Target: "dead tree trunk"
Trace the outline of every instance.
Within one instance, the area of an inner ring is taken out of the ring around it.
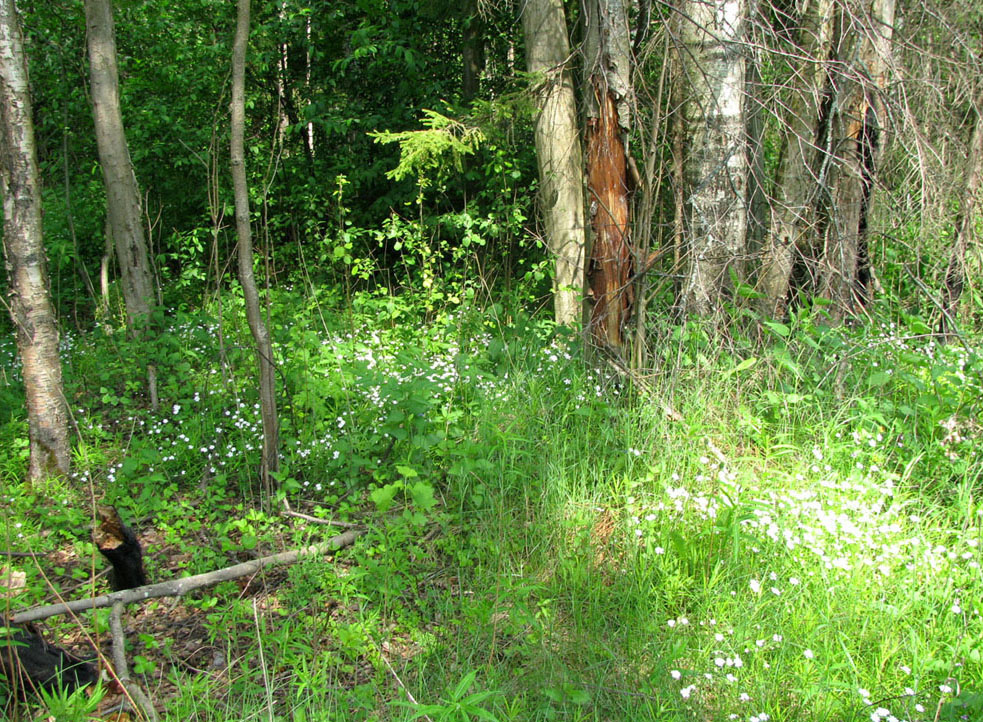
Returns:
[[[593,304],[590,319],[591,338],[595,344],[616,351],[623,347],[623,333],[633,307],[632,262],[629,221],[630,189],[626,140],[631,118],[632,87],[631,82],[631,41],[626,10],[623,0],[586,0],[583,10],[586,24],[584,89],[587,108],[587,175],[590,224],[593,232],[588,274]]]
[[[82,686],[95,684],[99,678],[95,668],[90,664],[49,643],[31,626],[26,629],[8,628],[10,632],[0,637],[0,672],[5,679],[5,683],[15,697],[22,697],[24,692],[71,692]]]
[[[231,131],[230,154],[235,200],[235,216],[238,241],[238,271],[244,297],[248,323],[255,342],[258,360],[261,414],[264,432],[261,465],[261,478],[268,498],[273,490],[273,475],[279,467],[278,422],[275,387],[275,373],[270,336],[262,316],[253,268],[254,264],[247,182],[244,160],[244,95],[245,61],[250,19],[250,0],[238,0],[236,29],[233,49],[232,68]]]
[[[124,524],[116,508],[110,505],[99,505],[96,510],[99,523],[93,529],[92,538],[97,548],[111,563],[110,582],[111,588],[115,591],[134,588],[145,585],[147,580],[143,562],[142,548],[133,530]]]
[[[537,96],[538,114],[535,125],[535,140],[540,180],[539,203],[543,213],[547,246],[555,260],[553,291],[556,323],[574,327],[581,323],[584,280],[585,230],[584,223],[583,164],[572,79],[567,64],[571,58],[562,0],[528,0],[522,11],[523,28],[526,40],[528,70],[542,77]]]
[[[49,475],[68,475],[70,461],[68,419],[62,384],[57,325],[49,294],[49,283],[42,239],[41,194],[26,61],[20,24],[14,0],[0,0],[0,135],[0,183],[3,199],[3,244],[10,298],[9,306],[24,378],[30,445],[29,478],[33,481]]]
[[[870,205],[883,145],[881,139],[887,111],[883,96],[890,56],[896,0],[872,0],[869,9],[855,10],[842,3],[836,8],[838,49],[830,77],[832,109],[826,171],[821,171],[828,200],[826,208],[824,246],[820,269],[820,294],[832,300],[831,313],[835,319],[854,313],[865,306],[872,296],[867,231]]]
[[[766,319],[783,316],[796,254],[809,257],[809,248],[815,246],[819,230],[816,224],[815,209],[817,190],[817,145],[822,117],[824,83],[827,73],[832,30],[833,0],[808,0],[801,12],[793,19],[799,31],[791,31],[788,39],[790,54],[797,59],[794,64],[789,95],[781,121],[782,151],[774,185],[775,191],[771,214],[771,220],[763,250],[761,271],[758,280],[758,290],[764,295],[759,304],[760,311]]]
[[[938,326],[938,334],[944,338],[954,326],[958,311],[958,305],[967,279],[966,256],[973,234],[976,204],[983,168],[983,113],[977,106],[974,110],[976,117],[966,163],[961,202],[955,224],[955,236],[945,277],[941,305],[942,312]]]

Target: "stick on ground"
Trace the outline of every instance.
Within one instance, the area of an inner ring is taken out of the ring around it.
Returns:
[[[40,606],[22,611],[9,618],[9,623],[16,624],[45,619],[56,615],[112,606],[116,602],[128,603],[169,596],[182,596],[190,591],[256,573],[266,567],[293,563],[303,556],[319,556],[349,546],[364,532],[357,530],[349,530],[322,543],[295,550],[287,551],[194,576],[181,578],[112,593],[93,598],[83,599],[65,603]]]
[[[122,625],[122,614],[124,606],[123,602],[114,602],[110,619],[110,626],[113,643],[112,649],[115,673],[118,680],[129,697],[131,702],[139,706],[145,718],[151,722],[158,722],[158,717],[152,703],[141,687],[130,678],[125,653],[125,636]]]

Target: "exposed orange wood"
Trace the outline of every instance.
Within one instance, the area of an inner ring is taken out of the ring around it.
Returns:
[[[600,110],[599,117],[589,119],[587,125],[587,159],[591,217],[594,239],[588,270],[588,279],[593,300],[590,322],[591,335],[596,344],[619,350],[623,344],[622,330],[628,318],[633,301],[631,278],[631,256],[629,248],[629,193],[626,156],[614,96],[595,79],[595,89]]]

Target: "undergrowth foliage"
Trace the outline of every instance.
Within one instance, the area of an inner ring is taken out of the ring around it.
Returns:
[[[297,719],[436,719],[871,720],[875,722],[974,719],[983,713],[981,530],[979,439],[980,357],[973,346],[935,344],[917,319],[903,318],[868,327],[826,327],[820,311],[799,313],[787,324],[770,324],[764,341],[736,339],[727,353],[713,347],[700,327],[688,325],[666,343],[675,365],[647,389],[581,356],[579,339],[533,319],[495,307],[483,313],[444,310],[412,325],[406,300],[373,292],[336,314],[286,291],[273,304],[275,351],[282,397],[284,456],[279,498],[266,508],[256,493],[261,429],[251,378],[252,359],[235,302],[226,303],[221,317],[202,311],[159,320],[162,340],[150,349],[107,328],[62,342],[69,397],[79,432],[73,481],[31,488],[18,481],[26,456],[17,365],[9,345],[4,348],[0,463],[4,480],[4,548],[53,555],[4,563],[26,580],[8,603],[24,608],[58,590],[69,597],[105,583],[87,581],[98,562],[87,536],[89,495],[96,490],[126,511],[144,537],[151,579],[200,572],[333,533],[275,512],[283,500],[307,514],[368,527],[354,549],[331,560],[311,559],[245,587],[227,583],[171,606],[151,603],[151,615],[164,620],[134,637],[133,668],[148,688],[166,690],[168,719],[245,718],[268,707]],[[142,394],[143,371],[123,361],[136,356],[158,365],[161,404],[153,411]],[[84,646],[75,623],[52,621],[50,631]],[[41,703],[85,715],[83,699],[57,697]],[[103,634],[107,617],[98,611],[81,620]]]

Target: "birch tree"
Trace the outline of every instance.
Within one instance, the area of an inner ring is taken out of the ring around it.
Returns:
[[[678,41],[678,81],[684,95],[682,118],[685,137],[683,155],[683,236],[688,257],[681,288],[679,304],[684,313],[705,316],[715,315],[730,287],[729,277],[731,270],[740,274],[745,248],[747,217],[747,161],[745,143],[744,89],[746,69],[742,46],[746,14],[746,0],[685,0],[674,18]]]
[[[268,497],[273,487],[273,475],[279,468],[278,420],[275,387],[275,374],[270,336],[262,315],[253,268],[254,263],[244,149],[245,101],[245,61],[250,22],[250,0],[237,0],[237,19],[232,58],[231,132],[230,157],[234,190],[236,227],[238,239],[238,273],[243,292],[248,324],[255,343],[259,370],[259,383],[263,438],[261,465],[261,478]]]
[[[538,76],[540,83],[537,96],[538,112],[535,125],[535,142],[540,180],[539,199],[545,226],[547,245],[555,261],[553,287],[555,318],[558,324],[574,326],[581,322],[584,282],[585,230],[584,219],[583,162],[572,77],[568,66],[571,55],[562,0],[527,0],[522,11],[522,21],[526,42],[528,71]]]
[[[49,295],[49,284],[42,238],[40,182],[22,32],[14,0],[0,0],[0,157],[0,186],[2,190],[4,219],[3,245],[10,297],[9,304],[24,380],[30,444],[29,478],[33,481],[52,474],[67,475],[70,461],[68,419],[62,384],[57,325]]]

